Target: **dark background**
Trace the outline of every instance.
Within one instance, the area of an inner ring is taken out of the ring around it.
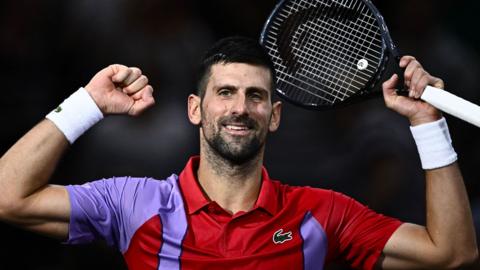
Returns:
[[[108,117],[76,142],[66,154],[52,180],[59,184],[76,184],[104,177],[128,175],[162,178],[181,171],[189,156],[198,153],[198,130],[187,122],[186,98],[195,88],[193,81],[196,64],[203,51],[219,38],[231,35],[258,37],[264,22],[277,1],[271,0],[192,1],[184,0],[127,0],[41,1],[7,0],[0,3],[1,114],[0,151],[4,152],[21,136],[78,87],[84,86],[97,71],[112,63],[138,66],[148,75],[155,90],[156,106],[137,119],[122,116]],[[424,224],[424,188],[423,175],[414,143],[409,132],[407,121],[384,107],[382,99],[378,98],[337,110],[321,112],[308,111],[285,104],[281,128],[269,138],[265,163],[272,177],[294,185],[308,185],[336,190],[348,194],[379,212],[399,218],[404,221]],[[480,43],[477,12],[480,4],[475,1],[404,0],[400,1],[375,1],[388,23],[394,39],[404,53],[415,55],[431,73],[443,78],[449,91],[480,105],[479,75]],[[85,246],[65,246],[56,241],[0,223],[0,269],[124,269],[121,254],[101,243]],[[478,233],[480,226],[480,174],[478,168],[480,157],[480,129],[446,115],[469,193]],[[340,264],[328,269],[349,269]]]

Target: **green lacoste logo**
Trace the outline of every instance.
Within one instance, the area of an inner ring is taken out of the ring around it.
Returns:
[[[292,234],[292,232],[290,231],[283,233],[283,229],[278,229],[273,235],[272,239],[275,244],[281,244],[287,241],[289,241],[293,239]]]
[[[62,111],[62,107],[60,106],[59,106],[53,111],[57,113],[58,113]]]

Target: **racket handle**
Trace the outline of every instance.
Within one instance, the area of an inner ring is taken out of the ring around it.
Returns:
[[[440,110],[451,115],[470,123],[480,128],[480,106],[479,106],[459,97],[441,89],[430,86],[427,86],[424,91],[420,98]]]

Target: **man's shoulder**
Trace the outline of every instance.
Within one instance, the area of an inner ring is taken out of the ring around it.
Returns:
[[[306,186],[292,185],[288,183],[285,183],[281,181],[277,180],[271,180],[272,183],[278,187],[276,188],[282,189],[289,192],[303,192],[307,193],[324,194],[329,194],[333,192],[332,190],[319,187]]]
[[[172,174],[172,175],[164,179],[160,179],[152,177],[147,177],[125,176],[116,176],[105,178],[90,181],[85,183],[81,185],[86,187],[91,186],[105,186],[126,185],[130,184],[135,185],[141,184],[139,185],[172,185],[172,183],[178,180],[178,176],[176,174]]]
[[[153,193],[171,193],[178,185],[178,175],[173,174],[165,179],[158,179],[151,177],[138,177],[126,176],[105,178],[87,182],[81,185],[70,185],[66,188],[72,193],[99,193],[103,194],[107,193],[111,195],[115,194],[119,195],[134,194],[138,195],[146,193],[152,194]]]
[[[341,193],[339,193],[329,189],[319,188],[321,187],[303,186],[293,185],[276,180],[271,180],[274,185],[275,185],[277,190],[284,194],[284,196],[292,198],[298,198],[304,200],[311,199],[316,201],[320,200],[331,199]]]
[[[291,184],[283,183],[277,180],[271,180],[276,187],[276,189],[280,191],[286,199],[295,201],[296,200],[300,201],[307,204],[312,203],[315,205],[319,205],[321,202],[330,204],[339,203],[346,203],[354,199],[345,194],[331,189],[327,189],[319,187],[290,185]]]

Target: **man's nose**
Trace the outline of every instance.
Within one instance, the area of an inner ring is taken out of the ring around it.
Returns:
[[[248,113],[248,101],[245,95],[243,94],[237,94],[233,104],[232,105],[232,113],[239,115],[242,115]]]

